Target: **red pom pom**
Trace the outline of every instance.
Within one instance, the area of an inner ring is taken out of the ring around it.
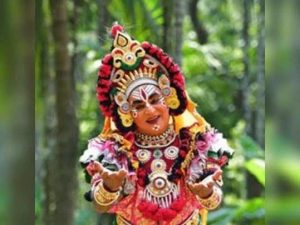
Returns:
[[[151,44],[150,43],[145,41],[145,42],[142,43],[142,47],[144,50],[148,50],[151,46]]]
[[[100,68],[100,72],[98,73],[105,75],[110,75],[111,71],[111,67],[109,65],[103,64],[102,64]]]
[[[161,57],[163,57],[165,53],[164,53],[162,49],[158,47],[157,50],[156,55],[159,60],[161,60]]]
[[[178,73],[180,70],[178,65],[177,64],[173,64],[175,65],[171,66],[170,71],[172,73]]]
[[[180,198],[176,200],[171,204],[170,208],[178,212],[181,211],[185,204],[185,200],[184,198]]]
[[[111,54],[107,54],[103,57],[102,62],[104,64],[109,64],[110,62],[113,58]]]
[[[164,65],[166,65],[168,61],[169,57],[167,55],[163,55],[161,58],[161,63]]]
[[[157,210],[157,211],[155,214],[154,213],[152,218],[156,221],[159,221],[163,219],[163,209],[161,209]]]
[[[125,29],[121,26],[122,25],[116,24],[112,26],[111,31],[111,37],[114,38],[116,37],[118,31],[121,32]]]
[[[105,88],[109,88],[111,85],[111,81],[110,80],[103,79],[102,78],[101,83],[98,84],[100,85],[101,84],[102,87],[106,86],[105,87]]]
[[[148,212],[147,210],[142,213],[146,218],[148,218],[153,219],[153,215],[149,210]]]
[[[158,47],[154,45],[152,45],[149,49],[149,53],[150,55],[154,55],[158,50]]]
[[[173,75],[173,80],[174,84],[176,82],[179,84],[177,85],[183,88],[185,84],[184,78],[183,74],[179,73],[177,73],[174,77]]]
[[[171,209],[162,209],[162,213],[163,219],[164,220],[168,221],[172,219],[176,216],[176,211]]]
[[[158,205],[153,203],[148,203],[148,205],[147,210],[152,213],[155,213],[158,209]]]
[[[144,201],[142,201],[138,206],[139,211],[144,212],[147,208],[147,203]]]

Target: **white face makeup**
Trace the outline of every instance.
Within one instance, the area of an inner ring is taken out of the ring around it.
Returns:
[[[144,133],[150,135],[159,135],[165,131],[168,127],[169,115],[169,109],[166,105],[162,94],[160,89],[157,86],[149,84],[151,85],[143,85],[137,88],[133,91],[129,97],[128,101],[130,105],[132,115],[135,123],[139,132]]]
[[[132,103],[131,106],[131,111],[134,112],[140,111],[147,107],[151,105],[160,104],[165,104],[164,99],[159,88],[153,85],[144,85],[135,89],[131,94],[130,99],[131,99],[130,103]]]

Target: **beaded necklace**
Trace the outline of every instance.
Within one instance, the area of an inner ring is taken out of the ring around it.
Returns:
[[[155,136],[152,136],[144,134],[137,132],[135,134],[136,138],[135,143],[138,147],[143,148],[154,148],[161,147],[159,148],[165,147],[169,145],[173,142],[176,136],[176,134],[172,126],[169,126],[169,127],[163,134]]]

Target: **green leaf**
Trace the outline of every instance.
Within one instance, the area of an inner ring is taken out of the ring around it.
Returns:
[[[265,161],[261,159],[255,158],[256,159],[252,159],[248,161],[247,161],[245,166],[248,171],[255,176],[260,183],[265,186]]]
[[[244,151],[246,158],[250,159],[253,158],[262,158],[264,156],[264,152],[262,148],[250,137],[246,135],[242,135],[240,138],[240,143]]]
[[[235,220],[239,221],[244,218],[245,219],[261,218],[264,217],[265,213],[264,204],[264,199],[262,198],[255,198],[245,202],[239,207],[237,209],[235,217]]]
[[[229,222],[232,221],[233,218],[235,214],[236,210],[235,208],[221,208],[221,209],[214,211],[208,213],[208,224],[226,225],[228,225]]]

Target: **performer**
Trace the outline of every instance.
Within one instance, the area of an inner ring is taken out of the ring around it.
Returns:
[[[180,69],[162,49],[153,44],[146,42],[140,43],[124,32],[122,26],[115,24],[111,29],[111,35],[114,40],[112,51],[103,58],[98,77],[97,94],[101,109],[105,117],[104,128],[100,135],[90,140],[87,149],[83,154],[80,159],[87,175],[87,179],[91,184],[91,190],[85,194],[86,199],[92,201],[98,211],[116,214],[116,225],[179,225],[184,224],[205,225],[207,210],[214,210],[219,206],[222,200],[222,168],[227,164],[233,153],[227,142],[219,132],[208,124],[196,111],[196,105],[191,100],[185,90],[184,77]]]

